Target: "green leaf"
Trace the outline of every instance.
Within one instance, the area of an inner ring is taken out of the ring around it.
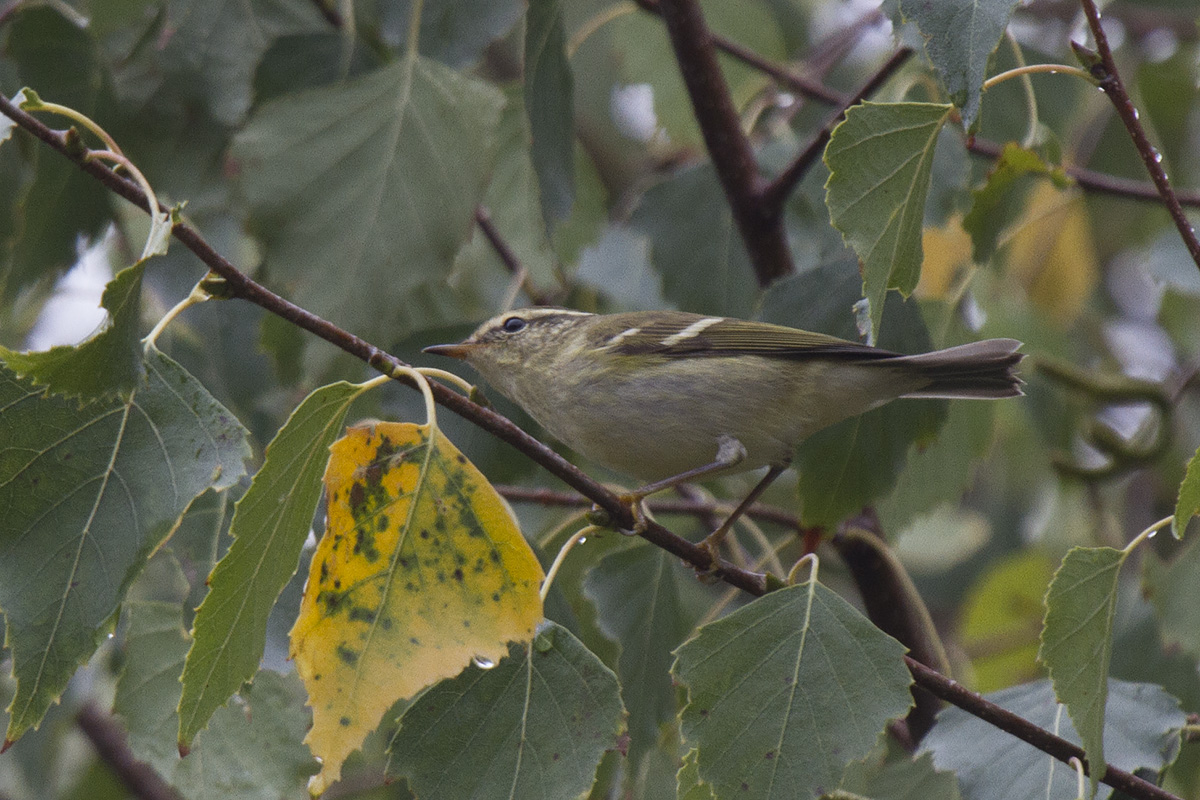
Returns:
[[[263,670],[259,672],[234,700],[215,712],[207,729],[198,735],[188,757],[179,761],[171,778],[172,785],[188,800],[208,800],[212,798],[237,798],[241,800],[274,800],[307,796],[304,789],[308,777],[317,771],[318,765],[302,741],[310,722],[310,715],[304,705],[305,694],[296,675]]]
[[[1128,554],[1112,548],[1088,548],[1074,547],[1066,554],[1049,587],[1046,598],[1047,609],[1038,658],[1048,668],[1057,699],[1065,705],[1082,740],[1089,765],[1105,764],[1103,733],[1108,684],[1108,673],[1112,650],[1112,631],[1116,605],[1118,572]],[[1090,795],[1095,794],[1101,772],[1099,768],[1090,770]]]
[[[106,327],[78,346],[57,346],[42,352],[19,353],[0,346],[0,359],[19,376],[31,379],[35,385],[44,386],[52,393],[85,399],[111,397],[118,394],[128,396],[141,382],[145,371],[139,339],[140,299],[145,260],[121,271],[105,288],[100,304],[109,312]]]
[[[565,628],[548,621],[530,646],[511,644],[508,656],[488,670],[472,665],[455,678],[438,683],[410,706],[401,719],[401,727],[391,743],[388,775],[406,777],[415,794],[421,797],[473,798],[477,800],[520,797],[570,798],[588,792],[603,753],[616,746],[623,712],[616,677]]]
[[[749,258],[732,218],[729,206],[712,167],[706,164],[681,171],[646,192],[634,213],[631,222],[632,227],[650,238],[653,263],[663,279],[663,293],[666,299],[681,309],[693,312],[741,317],[749,316],[756,300],[757,284]]]
[[[210,487],[227,488],[244,474],[243,460],[250,454],[243,427],[192,376],[163,354],[151,350],[145,358],[146,378],[126,401],[96,401],[82,407],[44,392],[0,368],[0,508],[0,605],[7,619],[7,637],[17,683],[7,735],[10,742],[38,723],[77,667],[90,656],[110,624],[128,585],[196,496]]]
[[[860,511],[862,507],[887,494],[903,469],[913,444],[928,444],[945,420],[947,402],[935,400],[900,400],[817,432],[798,446],[794,463],[800,474],[799,490],[802,503],[802,516],[806,525],[830,525]],[[851,264],[841,260],[776,282],[766,294],[761,315],[762,320],[829,334],[852,340],[857,339],[852,305],[858,300],[858,276]],[[890,319],[880,332],[879,346],[900,352],[914,353],[932,350],[932,344],[916,303],[905,303],[895,295],[888,297],[886,307]]]
[[[629,715],[630,742],[627,752],[632,771],[637,770],[643,756],[660,742],[663,726],[674,724],[678,712],[675,689],[671,678],[672,652],[687,636],[695,624],[684,610],[676,581],[677,559],[657,547],[642,544],[606,555],[588,572],[583,592],[597,607],[597,621],[604,634],[622,645],[617,670]]]
[[[915,288],[920,276],[925,199],[929,188],[934,148],[938,135],[953,109],[948,105],[921,103],[883,104],[866,102],[849,109],[844,120],[835,128],[823,158],[831,173],[826,184],[826,202],[833,223],[857,254],[862,266],[864,296],[870,301],[872,328],[877,332],[882,318],[885,292],[894,287],[907,297]]]
[[[976,263],[985,264],[992,258],[999,244],[1000,237],[1009,226],[1016,222],[1029,211],[1025,203],[1025,182],[1020,179],[1030,176],[1052,176],[1060,180],[1066,180],[1061,170],[1054,169],[1037,154],[1014,143],[1007,143],[999,159],[993,165],[983,186],[972,192],[972,206],[962,221],[963,229],[971,235],[973,246],[973,257]]]
[[[566,51],[562,0],[531,0],[526,17],[525,45],[524,96],[532,139],[532,158],[540,186],[542,211],[547,229],[569,215],[574,195],[574,127],[573,78]]]
[[[1190,520],[1200,512],[1200,449],[1188,463],[1185,476],[1179,488],[1171,529],[1175,538],[1180,539]]]
[[[964,796],[976,800],[1006,800],[1037,797],[1049,800],[1074,800],[1077,796],[1076,773],[1071,767],[960,709],[949,708],[940,713],[937,724],[922,743],[921,752],[932,752],[935,767],[955,772]],[[1176,700],[1156,685],[1109,680],[1110,712],[1104,724],[1109,763],[1128,772],[1144,769],[1158,773],[1175,760],[1180,748],[1180,730],[1186,719]],[[1055,701],[1050,682],[1043,680],[988,694],[986,698],[1038,726],[1077,744],[1079,739],[1067,715]],[[1097,797],[1105,800],[1113,790],[1102,785]]]
[[[286,583],[296,571],[302,547],[312,525],[330,445],[341,432],[349,405],[363,392],[363,387],[340,381],[313,391],[295,410],[267,447],[265,461],[245,495],[237,503],[230,531],[235,541],[211,574],[209,593],[197,612],[193,632],[194,640],[182,678],[178,740],[186,745],[206,725],[212,713],[253,676],[263,655],[268,614]]]
[[[176,603],[130,601],[125,607],[128,624],[124,654],[124,666],[117,684],[114,711],[124,718],[130,749],[136,758],[153,766],[162,775],[169,776],[179,759],[175,738],[179,726],[176,711],[180,694],[180,677],[190,640],[182,625],[182,608]]]
[[[398,310],[401,297],[420,285],[444,279],[474,225],[474,210],[484,193],[494,163],[502,96],[493,88],[428,60],[410,56],[341,85],[294,94],[266,104],[237,136],[231,153],[241,169],[242,185],[252,209],[253,223],[265,243],[265,265],[275,283],[284,285],[297,303],[370,339],[388,339],[406,324]]]
[[[252,80],[260,62],[275,38],[286,35],[324,32],[327,25],[311,2],[298,4],[282,0],[259,0],[231,5],[223,0],[173,0],[168,15],[169,36],[161,55],[161,71],[189,96],[199,96],[214,119],[230,127],[242,122],[250,108],[252,97]]]
[[[1164,642],[1171,648],[1180,648],[1194,658],[1200,658],[1200,603],[1196,602],[1195,590],[1200,584],[1200,537],[1193,537],[1169,563],[1165,563],[1152,551],[1147,553],[1144,565],[1144,590],[1154,608],[1159,621]]]
[[[908,688],[912,680],[902,660],[903,646],[876,628],[834,592],[812,581],[771,593],[709,625],[678,649],[674,672],[687,688],[689,700],[682,713],[686,742],[697,749],[700,779],[712,786],[715,795],[752,799],[804,797],[836,788],[847,762],[867,755],[888,721],[903,715],[912,703]]]
[[[925,41],[926,52],[949,92],[954,103],[961,108],[964,127],[971,128],[975,126],[980,109],[982,89],[990,56],[996,50],[1018,0],[949,0],[937,3],[926,3],[901,0],[900,9],[904,17],[915,21]]]

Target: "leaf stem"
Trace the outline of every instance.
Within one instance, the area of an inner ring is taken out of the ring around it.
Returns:
[[[564,544],[560,549],[546,574],[540,592],[540,598],[544,603],[552,584],[568,553],[577,545],[585,541],[587,536],[604,532],[604,528],[594,525],[587,525],[575,532]]]
[[[419,54],[419,43],[421,23],[424,0],[412,0],[412,9],[410,15],[409,26],[406,43],[407,47],[407,57],[412,58],[416,58]]]
[[[427,419],[425,424],[431,428],[437,428],[436,415],[436,404],[430,384],[421,371],[423,370],[399,363],[392,365],[386,376],[399,381],[406,377],[414,383],[421,392],[425,402]]]
[[[814,553],[808,553],[799,559],[792,567],[788,573],[786,580],[787,585],[792,586],[796,585],[799,571],[805,564],[809,565],[810,569],[808,580],[815,584],[818,580],[819,562],[818,556]]]
[[[476,390],[475,386],[457,374],[442,369],[423,367],[416,371],[428,378],[439,380],[457,387],[469,396]]]
[[[213,297],[202,286],[208,275],[194,286],[188,296],[183,299],[167,312],[162,317],[142,341],[146,352],[150,351],[155,345],[157,339],[170,323],[189,307],[205,302]]]
[[[985,90],[991,89],[1009,79],[1035,74],[1047,73],[1052,74],[1066,74],[1081,78],[1095,86],[1100,86],[1101,82],[1091,74],[1079,68],[1067,65],[1055,64],[1035,64],[1020,66],[998,74],[986,80],[982,85]]]
[[[1127,556],[1140,544],[1148,539],[1153,537],[1158,531],[1171,524],[1174,520],[1174,515],[1170,515],[1154,523],[1140,533],[1125,546],[1122,550],[1123,555]]]

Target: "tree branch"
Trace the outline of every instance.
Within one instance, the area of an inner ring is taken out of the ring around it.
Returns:
[[[665,25],[707,149],[732,211],[733,217],[750,258],[760,289],[795,270],[780,217],[764,213],[761,194],[765,181],[760,175],[749,140],[743,131],[726,82],[716,58],[714,43],[696,0],[659,0],[657,6]]]
[[[1161,157],[1150,143],[1138,118],[1138,113],[1120,78],[1114,58],[1101,22],[1099,11],[1093,0],[1080,0],[1097,46],[1099,58],[1090,64],[1092,74],[1100,81],[1100,87],[1110,99],[1127,130],[1153,182],[1196,265],[1200,269],[1200,243],[1190,222],[1187,218],[1161,164]]]
[[[94,703],[88,702],[81,707],[76,718],[77,725],[90,742],[100,758],[117,776],[133,796],[145,800],[181,800],[180,795],[149,765],[136,759],[128,746],[125,731],[111,716],[102,712]]]
[[[906,655],[905,661],[918,685],[945,701],[998,728],[1022,740],[1066,764],[1074,756],[1088,768],[1082,748],[1051,733],[1006,710]],[[1174,795],[1147,781],[1108,764],[1100,778],[1101,782],[1139,800],[1181,800]]]

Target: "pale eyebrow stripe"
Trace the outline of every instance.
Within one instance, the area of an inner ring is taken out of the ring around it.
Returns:
[[[671,335],[666,337],[661,341],[661,345],[669,347],[696,336],[709,327],[723,321],[725,318],[717,317],[711,317],[698,320],[677,333]]]

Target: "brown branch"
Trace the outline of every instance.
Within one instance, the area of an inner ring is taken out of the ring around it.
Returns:
[[[128,745],[126,735],[120,724],[110,715],[104,713],[92,702],[83,704],[76,717],[77,725],[92,745],[100,759],[113,771],[132,795],[143,800],[181,800],[180,795],[149,765],[136,759]]]
[[[707,149],[731,209],[733,217],[754,269],[759,286],[764,287],[794,270],[783,224],[778,215],[765,214],[760,194],[766,182],[760,175],[749,140],[741,127],[741,121],[716,58],[714,43],[696,0],[659,0],[657,6],[665,25]]]
[[[357,337],[287,301],[248,278],[209,245],[197,231],[186,223],[175,224],[172,234],[223,280],[224,296],[245,299],[352,354],[389,376],[403,363]],[[635,522],[630,508],[621,499],[501,415],[477,405],[439,383],[430,384],[436,401],[527,456],[606,511],[614,525],[631,530]],[[906,655],[904,660],[919,687],[1024,740],[1061,761],[1084,756],[1080,748],[1004,710]],[[116,193],[146,211],[149,205],[139,186],[89,158],[89,150],[67,147],[64,134],[50,129],[0,96],[0,111]],[[689,562],[692,566],[759,597],[767,592],[766,577],[725,563],[714,564],[708,552],[651,521],[641,536],[651,543]],[[1108,766],[1101,781],[1140,800],[1179,800],[1150,783]],[[412,385],[410,381],[396,377],[401,382]]]
[[[1093,0],[1080,0],[1098,49],[1098,60],[1089,58],[1091,72],[1100,82],[1100,87],[1110,99],[1127,130],[1148,172],[1197,267],[1200,268],[1200,243],[1193,227],[1187,218],[1161,164],[1161,157],[1150,143],[1138,118],[1138,113],[1120,78],[1114,58],[1101,22],[1099,11]],[[1076,45],[1077,54],[1082,50]]]
[[[273,293],[244,274],[211,247],[197,230],[185,222],[175,225],[171,233],[188,248],[221,280],[211,290],[220,297],[245,299],[315,335],[407,385],[414,386],[410,379],[397,375],[396,369],[407,365],[377,347]],[[436,401],[522,453],[605,510],[614,526],[632,531],[636,523],[629,504],[502,415],[478,405],[436,381],[430,385]],[[0,96],[0,111],[118,194],[146,211],[149,203],[136,183],[118,175],[98,161],[89,160],[90,151],[82,147],[68,148],[65,134],[53,130]],[[714,564],[708,551],[652,522],[639,534],[652,543],[735,586],[759,595],[766,591],[766,577],[723,562]]]
[[[853,96],[847,99],[804,149],[762,192],[763,212],[777,217],[781,215],[787,198],[820,156],[831,138],[832,130],[845,116],[848,110],[876,92],[914,53],[910,48],[902,48],[892,55]]]
[[[1006,710],[906,655],[905,661],[918,685],[945,701],[1010,734],[1066,764],[1074,756],[1089,770],[1082,748],[1051,733]],[[1106,765],[1105,771],[1100,778],[1101,782],[1139,800],[1179,800],[1181,799],[1150,782],[1110,765]]]

